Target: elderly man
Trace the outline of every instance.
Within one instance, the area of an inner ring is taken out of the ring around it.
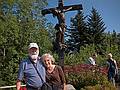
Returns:
[[[39,53],[39,48],[37,44],[38,43],[30,43],[28,50],[29,54],[27,58],[21,61],[19,68],[17,82],[16,84],[17,90],[20,90],[21,82],[23,79],[24,77],[26,84],[27,90],[41,90],[41,85],[42,87],[43,82],[39,76],[38,73],[42,76],[42,78],[44,81],[45,83],[45,69],[42,63],[42,60],[41,62],[39,55],[38,57]],[[36,66],[37,70],[36,72],[36,70],[34,66]]]

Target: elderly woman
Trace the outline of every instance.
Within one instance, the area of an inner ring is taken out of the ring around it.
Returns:
[[[65,79],[63,71],[61,67],[57,65],[54,64],[55,60],[52,55],[51,55],[48,53],[45,54],[41,56],[43,57],[41,57],[45,65],[46,69],[46,82],[47,82],[52,86],[52,90],[64,90],[65,83]]]

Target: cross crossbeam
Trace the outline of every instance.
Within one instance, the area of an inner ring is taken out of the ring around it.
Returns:
[[[56,33],[56,37],[55,44],[54,46],[58,48],[57,49],[60,61],[59,60],[59,65],[61,65],[63,69],[64,65],[64,50],[66,46],[64,43],[64,33],[66,30],[65,20],[65,16],[64,13],[68,11],[81,10],[83,9],[82,4],[75,5],[65,6],[64,5],[63,0],[58,0],[58,7],[52,8],[50,8],[42,10],[42,12],[41,12],[44,17],[46,14],[53,14],[53,16],[56,16],[58,20],[58,24],[56,24],[55,29],[59,31]]]
[[[82,10],[83,8],[82,8],[82,4],[78,4],[78,5],[65,6],[63,7],[63,10],[67,10],[66,13],[67,11]],[[44,15],[46,15],[46,14],[53,14],[53,12],[55,9],[59,9],[59,7],[56,7],[56,8],[49,8],[49,9],[44,9],[44,10],[42,10],[42,15],[44,16]],[[67,10],[68,9],[71,8],[70,10]],[[71,7],[72,7],[72,8]]]

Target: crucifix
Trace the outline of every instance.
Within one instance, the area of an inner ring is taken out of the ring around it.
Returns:
[[[46,9],[42,10],[42,15],[45,16],[47,14],[53,14],[53,17],[57,17],[58,21],[58,24],[56,24],[55,28],[57,31],[56,36],[56,40],[55,41],[58,52],[59,58],[59,64],[63,69],[64,67],[64,53],[66,46],[64,43],[64,34],[66,30],[65,20],[65,16],[64,13],[68,11],[78,10],[82,10],[83,9],[81,4],[76,5],[64,6],[63,1],[64,0],[58,0],[58,7]]]

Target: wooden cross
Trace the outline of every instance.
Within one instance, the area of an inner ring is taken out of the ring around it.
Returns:
[[[64,23],[65,23],[65,20],[64,13],[68,11],[78,10],[82,10],[83,9],[81,4],[76,5],[64,6],[63,4],[63,0],[59,0],[58,5],[58,7],[46,9],[42,10],[42,14],[43,16],[47,14],[53,14],[53,16],[57,16],[58,20],[58,22],[59,24]]]
[[[64,33],[66,28],[65,21],[65,17],[64,13],[68,11],[78,10],[82,10],[83,9],[81,4],[76,5],[64,6],[63,1],[64,0],[58,0],[58,7],[46,9],[42,10],[42,15],[45,16],[47,14],[53,14],[53,18],[54,17],[56,16],[58,20],[58,24],[56,24],[55,29],[59,31],[56,33],[56,44],[58,49],[59,59],[60,59],[59,63],[63,68],[64,66],[64,50],[65,46],[64,41]]]

